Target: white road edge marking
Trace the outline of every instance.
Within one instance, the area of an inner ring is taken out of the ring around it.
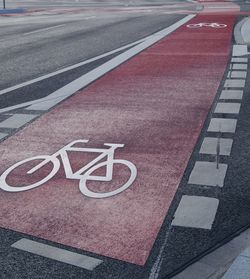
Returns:
[[[11,247],[28,252],[64,263],[69,264],[92,271],[99,265],[104,261],[92,257],[80,254],[63,249],[59,248],[49,245],[30,240],[28,239],[23,238],[11,245]]]
[[[22,34],[24,35],[28,35],[37,33],[50,30],[61,27],[67,25],[65,24],[60,24],[62,25],[58,25],[45,28],[39,29],[29,32]]]
[[[48,74],[42,76],[23,83],[1,90],[0,91],[0,95],[7,93],[12,91],[26,86],[43,80],[68,71],[95,61],[110,55],[115,54],[115,53],[139,43],[145,40],[146,39],[142,39],[140,40],[127,45],[108,52],[89,59],[67,67]]]
[[[145,49],[151,46],[168,35],[173,32],[178,28],[186,23],[196,16],[195,14],[190,14],[185,17],[179,21],[168,27],[150,36],[144,42],[144,40],[139,44],[136,45],[132,48],[119,55],[86,74],[68,84],[57,90],[48,96],[40,99],[24,103],[6,108],[0,109],[0,113],[20,108],[41,102],[48,101],[52,99],[57,99],[58,97],[58,102],[72,95],[79,90],[85,87],[91,83],[131,58],[141,52]],[[0,90],[0,94],[4,94]]]

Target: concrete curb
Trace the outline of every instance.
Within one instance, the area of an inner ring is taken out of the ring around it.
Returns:
[[[222,279],[236,279],[234,278],[241,279],[247,279],[249,278],[250,270],[250,246],[242,252],[235,260]]]
[[[22,13],[26,12],[26,9],[22,8],[17,8],[15,9],[0,9],[0,15],[5,14],[11,14]]]
[[[248,44],[250,45],[250,17],[246,17],[238,23],[236,25],[234,31],[234,37],[237,44],[239,44],[243,45]]]

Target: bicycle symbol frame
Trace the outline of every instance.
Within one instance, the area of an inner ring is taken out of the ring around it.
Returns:
[[[189,28],[199,28],[204,27],[219,28],[226,28],[227,26],[226,24],[218,23],[212,22],[214,23],[198,23],[185,25]]]
[[[10,192],[19,192],[33,189],[40,186],[50,180],[58,171],[60,167],[60,160],[56,157],[60,156],[65,173],[67,179],[79,179],[79,188],[82,194],[88,197],[95,198],[107,198],[119,194],[129,188],[136,178],[137,174],[137,169],[135,165],[129,161],[126,160],[114,159],[114,153],[116,149],[124,147],[124,144],[104,143],[104,146],[108,146],[110,148],[96,148],[74,147],[74,145],[81,143],[88,143],[90,140],[75,140],[65,146],[52,155],[41,155],[29,158],[16,163],[7,169],[0,177],[0,188],[5,191]],[[47,164],[47,163],[52,162],[53,168],[49,174],[44,178],[37,182],[27,186],[14,187],[9,185],[6,180],[11,171],[20,166],[28,162],[35,160],[41,160],[42,159],[43,161],[28,171],[27,174],[31,174]],[[109,192],[102,193],[98,192],[94,192],[88,189],[86,184],[87,180],[91,180],[107,182],[112,180],[113,176],[113,165],[117,163],[125,165],[130,169],[130,176],[126,183],[117,189]],[[73,171],[66,151],[102,153],[75,173]],[[91,175],[94,171],[106,165],[106,175],[104,176]],[[107,157],[107,160],[99,163],[97,163],[106,157]]]

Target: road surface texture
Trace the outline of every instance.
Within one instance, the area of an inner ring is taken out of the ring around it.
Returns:
[[[236,24],[248,16],[247,6],[229,2],[153,2],[148,1],[120,2],[46,2],[39,1],[18,3],[10,1],[7,13],[0,14],[0,57],[1,61],[0,106],[0,198],[1,278],[140,278],[157,279],[170,278],[210,251],[226,242],[249,225],[249,207],[250,191],[248,186],[250,158],[249,147],[249,107],[248,48],[234,40]],[[22,12],[10,12],[21,6]]]

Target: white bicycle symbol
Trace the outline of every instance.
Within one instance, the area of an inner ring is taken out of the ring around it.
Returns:
[[[195,24],[190,24],[186,25],[187,27],[192,28],[210,27],[213,28],[224,28],[228,26],[226,24],[218,23],[197,23]]]
[[[52,155],[40,155],[23,160],[9,167],[0,177],[0,188],[5,191],[12,192],[19,192],[29,190],[37,187],[45,183],[55,176],[60,167],[60,161],[57,157],[60,155],[67,179],[79,179],[79,188],[82,194],[88,197],[95,198],[104,198],[116,195],[126,190],[134,181],[137,175],[137,170],[134,164],[129,161],[114,159],[114,153],[117,148],[124,147],[124,144],[120,144],[104,143],[104,145],[110,147],[105,149],[76,147],[75,145],[89,142],[87,140],[77,140],[70,143]],[[32,174],[50,162],[53,164],[53,168],[48,175],[39,181],[27,186],[10,186],[6,181],[9,174],[18,167],[34,160],[42,160],[42,162],[30,169],[26,174]],[[119,188],[109,192],[94,192],[88,189],[86,184],[87,180],[104,181],[111,181],[113,177],[113,164],[122,164],[128,167],[130,171],[130,176],[126,183]],[[67,154],[68,151],[79,152],[88,152],[101,153],[101,154],[76,172],[73,172],[68,155]],[[106,166],[106,175],[104,176],[91,175],[96,169]],[[95,164],[107,156],[107,160],[97,164]]]

